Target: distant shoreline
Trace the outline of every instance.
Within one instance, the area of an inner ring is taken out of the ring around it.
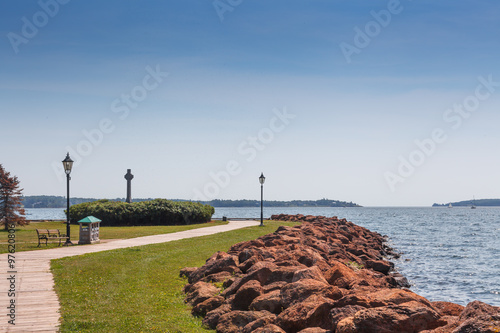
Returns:
[[[431,207],[447,207],[451,205],[451,207],[469,207],[473,206],[480,207],[500,207],[500,199],[476,199],[478,200],[471,199],[473,200],[468,200],[456,202],[450,202],[443,204],[434,203]]]
[[[351,202],[326,199],[322,199],[318,200],[304,200],[278,201],[264,200],[264,207],[291,207],[295,208],[308,207],[306,208],[315,207],[327,208],[332,207],[362,207],[361,205]],[[23,199],[24,208],[66,208],[66,198],[62,196],[25,196]],[[214,207],[227,208],[233,207],[238,208],[245,208],[260,207],[260,200],[223,200],[218,199],[210,201],[195,201],[200,203],[210,205]],[[70,204],[73,205],[87,202],[91,202],[104,199],[91,198],[70,198]],[[147,201],[152,200],[152,198],[142,199],[144,198],[132,199],[133,202]],[[125,201],[125,198],[116,198],[114,199],[105,199],[111,201]],[[177,199],[168,199],[174,201],[189,201],[191,200]]]

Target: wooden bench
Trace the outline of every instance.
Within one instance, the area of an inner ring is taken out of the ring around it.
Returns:
[[[60,247],[62,239],[63,240],[67,240],[68,238],[65,234],[61,234],[59,230],[60,229],[36,229],[38,238],[38,247],[42,246],[41,245],[41,240],[45,240],[46,247],[49,241],[52,242],[58,242]]]

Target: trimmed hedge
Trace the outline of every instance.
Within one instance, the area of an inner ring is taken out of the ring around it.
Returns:
[[[104,226],[133,226],[156,225],[184,225],[209,222],[215,211],[213,207],[208,205],[192,202],[178,202],[162,199],[156,199],[149,201],[128,203],[105,200],[101,200],[74,205],[70,207],[70,213],[71,221],[74,223],[88,216],[93,216],[101,219]]]

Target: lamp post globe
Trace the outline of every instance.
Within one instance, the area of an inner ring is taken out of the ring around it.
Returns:
[[[67,209],[66,213],[67,217],[66,225],[67,223],[66,230],[66,234],[67,238],[65,243],[64,245],[66,246],[73,245],[70,239],[70,181],[71,177],[70,176],[72,169],[73,164],[74,162],[70,157],[68,151],[66,158],[62,161],[67,180]]]
[[[261,213],[260,222],[260,226],[264,226],[263,221],[263,186],[265,182],[265,177],[262,172],[260,178],[259,176],[259,181],[261,185]]]

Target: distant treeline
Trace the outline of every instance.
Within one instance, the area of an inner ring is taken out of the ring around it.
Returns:
[[[304,200],[282,201],[264,201],[264,206],[267,207],[362,207],[354,203],[335,200],[322,199],[320,200]],[[58,196],[25,196],[23,199],[23,204],[25,208],[65,208],[67,203],[66,197]],[[200,203],[209,205],[215,207],[260,207],[260,200],[213,200],[211,201],[205,201]],[[96,198],[72,198],[70,200],[70,204],[72,205],[100,200]],[[140,202],[154,200],[151,198],[146,199],[133,199],[133,202]],[[125,198],[117,198],[115,199],[111,199],[108,201],[125,201]],[[186,201],[188,200],[175,199],[171,201]]]
[[[267,207],[362,207],[352,202],[346,202],[342,201],[325,199],[319,200],[304,200],[282,201],[264,201],[264,206]],[[214,200],[207,202],[203,203],[208,204],[214,207],[260,207],[260,200]]]
[[[433,203],[433,207],[438,207],[449,206],[450,204],[455,207],[468,206],[473,206],[471,205],[480,206],[492,207],[495,206],[500,206],[500,199],[480,199],[478,200],[469,200],[457,202],[453,202],[444,204]]]

